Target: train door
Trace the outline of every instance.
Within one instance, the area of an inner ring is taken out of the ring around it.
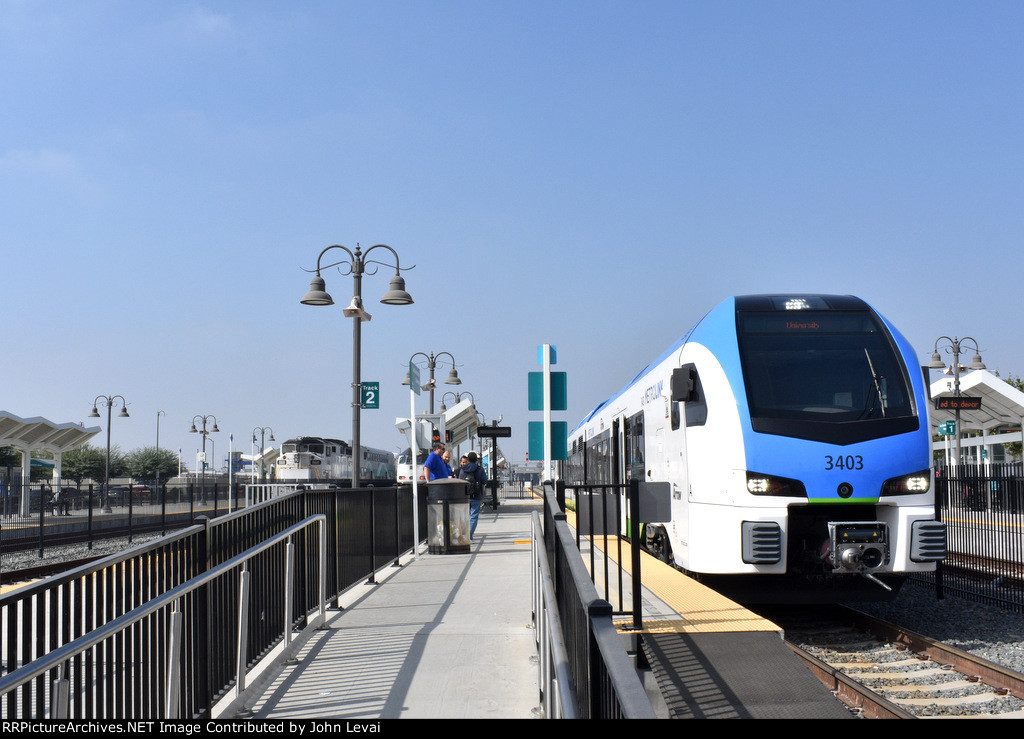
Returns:
[[[670,538],[676,565],[686,568],[688,563],[689,531],[690,527],[689,504],[693,483],[688,462],[692,450],[689,441],[690,434],[704,426],[707,419],[707,407],[697,368],[694,364],[688,364],[674,370],[671,381],[669,436],[666,446],[669,477],[672,482]]]
[[[611,436],[612,442],[611,477],[609,481],[612,485],[619,485],[623,482],[622,465],[623,454],[622,451],[622,440],[620,418],[615,418],[612,423],[612,429]]]
[[[624,448],[624,482],[634,479],[645,480],[644,418],[642,411],[624,420],[623,444]]]

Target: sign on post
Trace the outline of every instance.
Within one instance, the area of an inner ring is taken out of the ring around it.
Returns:
[[[568,429],[567,422],[561,421],[555,421],[550,423],[550,434],[549,438],[551,453],[550,460],[566,460],[568,456]],[[529,456],[534,459],[545,459],[545,423],[532,421],[528,423],[529,433]]]
[[[935,410],[980,410],[982,405],[980,397],[954,396],[934,398]]]
[[[421,395],[420,376],[420,369],[414,362],[410,361],[409,364],[409,373],[410,385],[412,392],[416,395]]]
[[[379,409],[379,382],[361,382],[361,406],[365,409]]]

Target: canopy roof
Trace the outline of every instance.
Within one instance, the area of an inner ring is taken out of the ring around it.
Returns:
[[[475,406],[470,400],[461,400],[453,408],[445,410],[444,417],[445,431],[451,433],[454,440],[465,439],[474,432],[478,425]]]
[[[58,424],[41,417],[23,418],[5,411],[0,411],[0,446],[12,446],[27,451],[42,450],[61,453],[79,447],[102,430],[99,426],[86,428],[78,424],[70,423]]]
[[[960,393],[962,397],[980,398],[980,409],[960,409],[961,430],[989,431],[1002,427],[1020,427],[1024,418],[1024,393],[987,370],[975,370],[960,375]],[[955,396],[953,376],[945,376],[931,384],[931,398],[950,397]],[[952,409],[935,409],[934,404],[929,411],[930,419],[933,429],[941,422],[955,420],[956,412]]]

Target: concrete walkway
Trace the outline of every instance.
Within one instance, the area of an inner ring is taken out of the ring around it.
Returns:
[[[378,575],[378,583],[358,588],[342,611],[328,611],[328,629],[313,634],[300,653],[296,665],[286,665],[252,708],[253,719],[532,718],[540,702],[531,602],[531,512],[540,509],[540,501],[507,501],[496,512],[483,509],[470,554],[422,554]]]

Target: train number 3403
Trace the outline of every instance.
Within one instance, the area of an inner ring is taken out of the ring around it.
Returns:
[[[839,456],[825,455],[825,470],[828,471],[835,469],[842,470],[860,470],[864,467],[862,455],[853,455]]]

